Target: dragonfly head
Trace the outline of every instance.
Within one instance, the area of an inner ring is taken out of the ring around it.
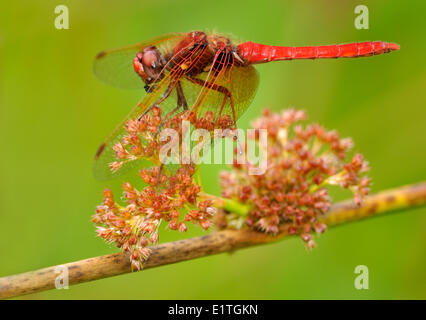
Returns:
[[[162,75],[162,70],[164,66],[164,59],[162,55],[158,49],[154,46],[150,46],[145,48],[142,52],[137,53],[136,57],[133,60],[133,66],[135,71],[142,79],[148,86],[153,83],[160,80]]]

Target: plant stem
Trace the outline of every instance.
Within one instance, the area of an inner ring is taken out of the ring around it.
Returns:
[[[281,224],[279,233],[275,236],[248,229],[218,231],[204,236],[166,243],[153,247],[150,257],[144,264],[144,269],[151,268],[229,251],[261,244],[273,242],[288,237],[287,226]],[[426,182],[384,191],[366,198],[363,204],[359,207],[354,206],[353,201],[347,201],[336,204],[330,210],[321,220],[331,227],[397,211],[402,211],[406,209],[426,205]],[[129,257],[128,253],[116,253],[108,255],[91,258],[61,265],[68,268],[69,284],[72,285],[118,275],[131,272]],[[0,278],[0,298],[6,298],[33,293],[54,288],[57,275],[55,266],[44,269],[6,277]],[[230,205],[223,203],[224,207]]]
[[[230,212],[237,214],[241,216],[245,216],[249,213],[250,207],[239,202],[234,200],[221,197],[209,194],[203,192],[199,194],[202,198],[210,200],[214,201],[213,202],[214,206],[218,207]]]

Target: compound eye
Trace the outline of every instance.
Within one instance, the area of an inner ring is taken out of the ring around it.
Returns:
[[[155,51],[148,51],[147,53],[146,51],[143,57],[142,63],[147,66],[151,66],[152,68],[156,68],[157,65],[159,65],[159,59]]]
[[[142,62],[144,66],[148,66],[154,68],[154,69],[161,65],[161,55],[158,49],[154,46],[150,46],[150,47],[145,48],[143,52]]]

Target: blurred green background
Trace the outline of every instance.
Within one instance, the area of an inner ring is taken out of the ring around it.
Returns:
[[[117,194],[124,178],[117,181],[96,182],[91,171],[93,156],[99,144],[136,103],[144,92],[113,89],[98,81],[92,73],[93,58],[101,50],[136,43],[168,32],[207,29],[232,34],[244,40],[277,45],[317,45],[369,40],[393,41],[401,45],[401,51],[387,55],[360,59],[279,62],[257,66],[261,80],[257,95],[249,110],[239,121],[239,127],[247,127],[263,106],[277,110],[293,106],[306,110],[311,119],[354,139],[356,147],[371,162],[372,192],[424,180],[426,176],[426,65],[425,60],[426,2],[421,0],[408,2],[400,1],[214,1],[66,1],[6,1],[0,4],[0,121],[1,152],[0,167],[0,276],[7,275],[119,251],[95,237],[95,229],[90,219],[105,187],[109,185]],[[114,299],[313,299],[317,298],[368,299],[426,299],[426,209],[422,208],[332,229],[317,239],[318,247],[309,253],[298,238],[278,243],[205,258],[74,286],[67,290],[53,290],[23,297],[37,299],[109,298]],[[354,26],[354,7],[365,3],[370,11],[370,30],[357,30]],[[54,8],[60,4],[68,5],[70,15],[70,30],[56,30]],[[221,166],[202,167],[206,191],[218,194],[217,175]],[[355,265],[369,266],[370,290],[354,289]],[[162,230],[159,239],[164,242],[182,238],[181,233]],[[185,237],[204,234],[198,227],[192,226]],[[338,195],[337,200],[350,195]]]

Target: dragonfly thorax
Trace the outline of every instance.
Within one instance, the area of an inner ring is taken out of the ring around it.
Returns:
[[[196,31],[188,34],[177,46],[173,54],[171,66],[173,67],[177,65],[182,69],[187,76],[191,76],[193,77],[205,72],[212,70],[216,73],[221,71],[224,68],[234,65],[235,63],[240,64],[239,58],[235,59],[236,51],[232,45],[230,40],[226,37],[214,34],[210,35],[200,31]]]
[[[214,75],[220,73],[222,69],[230,67],[236,64],[241,65],[243,61],[238,56],[235,49],[228,38],[223,36],[214,34],[210,35],[200,31],[195,31],[188,34],[177,44],[172,52],[166,52],[162,53],[156,46],[152,45],[145,47],[142,52],[137,53],[133,61],[133,65],[136,72],[146,84],[145,89],[148,92],[153,85],[163,79],[165,69],[174,74],[180,74],[189,77],[195,77],[204,72],[213,71]]]

